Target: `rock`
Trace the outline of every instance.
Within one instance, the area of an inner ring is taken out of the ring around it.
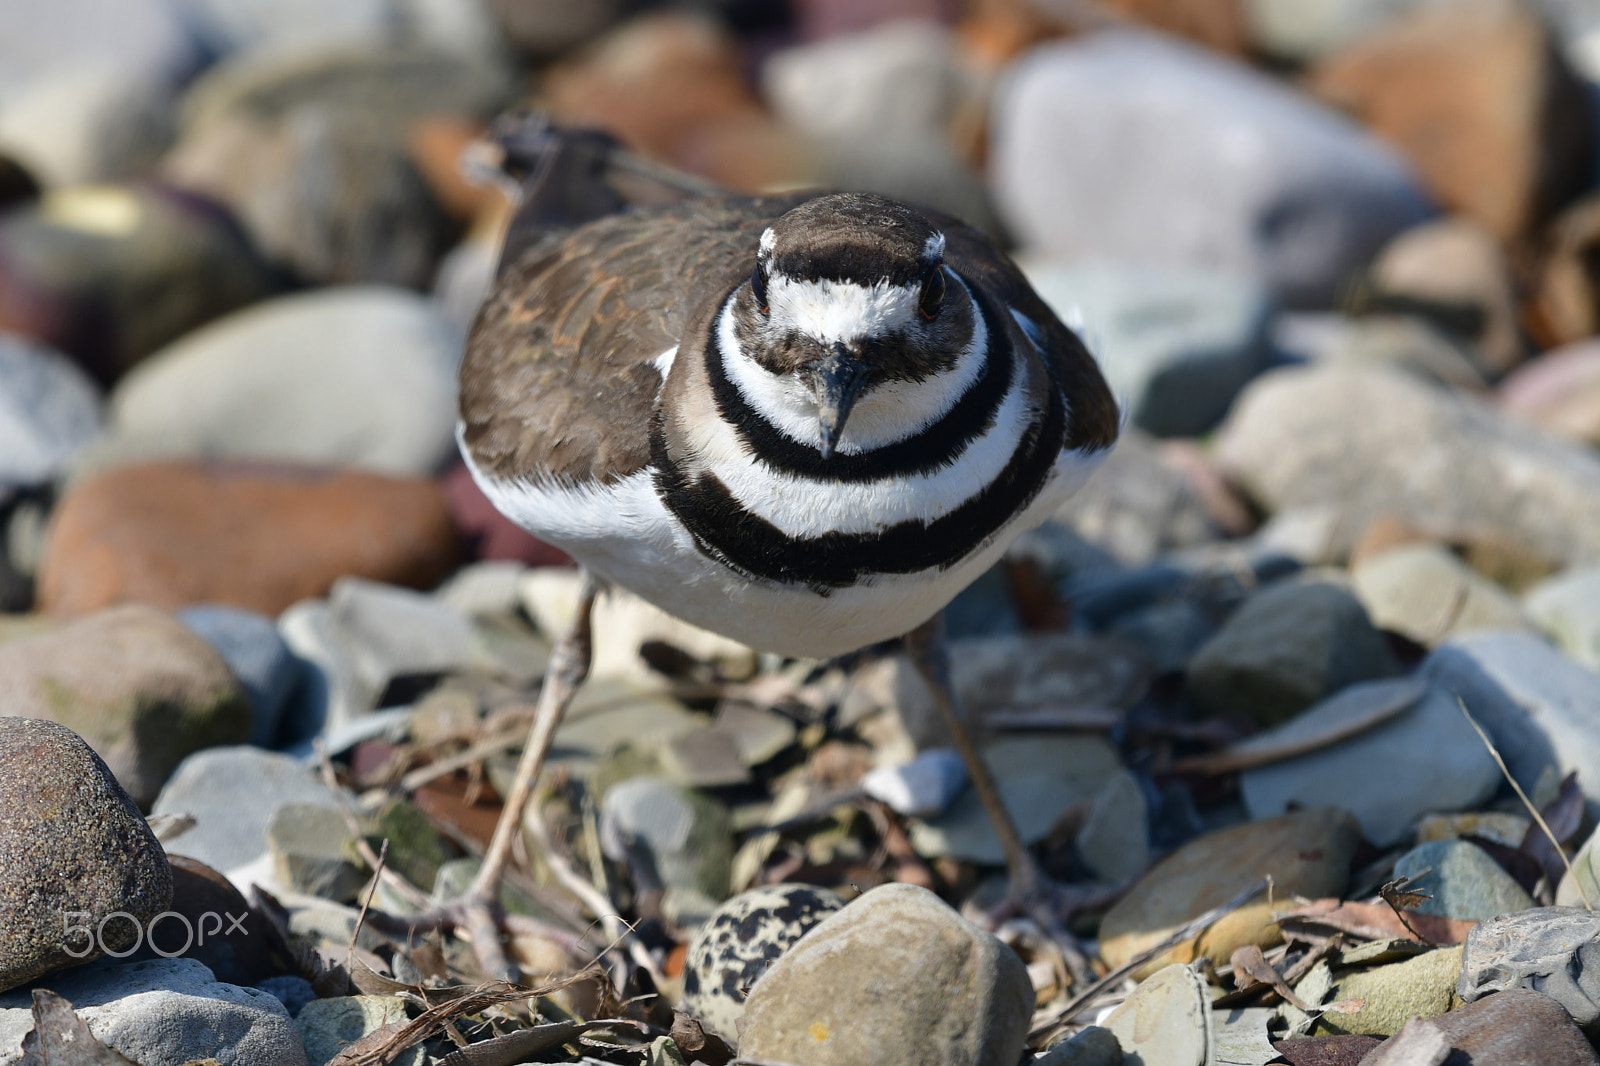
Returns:
[[[392,1023],[404,1023],[410,1020],[403,1000],[398,996],[358,995],[319,999],[305,1005],[295,1017],[294,1024],[303,1040],[308,1066],[323,1066],[350,1044]],[[402,1066],[420,1066],[428,1059],[425,1049],[419,1043],[390,1060]]]
[[[356,578],[341,578],[335,582],[326,601],[303,601],[283,613],[279,625],[285,640],[296,654],[320,667],[329,687],[325,729],[340,728],[377,707],[403,701],[433,678],[452,670],[489,669],[492,665],[487,650],[470,623],[435,597],[411,590]],[[402,689],[399,699],[384,699],[397,685]]]
[[[990,934],[963,919],[926,889],[895,883],[874,889],[819,925],[769,969],[749,994],[739,1050],[742,1057],[772,1059],[814,1066],[836,1066],[864,1062],[934,1066],[1014,1066],[1022,1051],[1034,995],[1021,960]]]
[[[952,686],[958,703],[966,713],[1062,706],[1128,707],[1138,700],[1149,684],[1149,665],[1139,654],[1118,643],[1080,634],[1032,633],[1010,636],[963,637],[947,640]],[[949,747],[953,743],[921,676],[902,654],[861,667],[855,673],[840,708],[841,724],[893,739],[880,753],[884,762],[909,761],[916,752],[931,747]]]
[[[1158,437],[1198,436],[1219,423],[1239,390],[1272,362],[1267,329],[1275,304],[1264,283],[1207,271],[1099,263],[1041,262],[1028,269],[1028,277],[1038,293],[1065,321],[1079,323],[1110,385],[1135,425]]]
[[[0,327],[31,336],[73,357],[100,382],[107,384],[167,342],[217,316],[268,295],[277,285],[233,226],[215,207],[169,189],[94,184],[53,190],[35,204],[11,209],[0,221],[0,273],[7,278],[7,298],[0,302]]]
[[[1217,455],[1225,469],[1269,512],[1304,506],[1335,508],[1336,520],[1327,542],[1330,555],[1340,559],[1375,518],[1390,514],[1445,541],[1479,539],[1486,532],[1564,565],[1600,558],[1600,456],[1512,421],[1478,399],[1428,386],[1397,371],[1342,365],[1276,370],[1257,379],[1241,397],[1219,435]]]
[[[1369,36],[1324,59],[1310,73],[1306,84],[1317,97],[1354,113],[1407,156],[1440,202],[1477,220],[1503,240],[1529,233],[1591,183],[1597,139],[1594,109],[1582,80],[1569,68],[1537,12],[1497,0],[1474,0],[1442,10],[1421,5]]]
[[[258,983],[257,987],[271,994],[281,1002],[291,1017],[296,1016],[303,1007],[318,998],[310,983],[302,977],[291,975],[283,975],[276,977],[268,978]]]
[[[1563,874],[1557,888],[1555,901],[1558,906],[1569,907],[1582,906],[1586,909],[1600,902],[1600,871],[1596,859],[1600,857],[1600,834],[1592,833],[1571,860],[1573,868]]]
[[[1431,1023],[1442,1030],[1454,1051],[1447,1063],[1460,1059],[1473,1063],[1537,1063],[1541,1066],[1589,1066],[1600,1061],[1581,1030],[1559,1002],[1534,990],[1511,989],[1433,1018]]]
[[[355,575],[398,584],[430,587],[453,569],[458,549],[443,498],[434,482],[358,472],[173,461],[130,465],[92,477],[70,490],[55,510],[39,586],[40,607],[56,614],[77,614],[131,599],[171,607],[219,602],[275,616],[296,601],[325,594],[339,576]]]
[[[683,926],[701,923],[729,893],[729,878],[733,852],[732,829],[726,808],[709,797],[657,777],[642,776],[625,780],[607,790],[601,804],[601,846],[609,858],[626,863],[635,850],[647,858],[666,893],[662,903],[664,915]]]
[[[902,815],[933,817],[944,811],[952,800],[965,788],[969,780],[965,764],[957,751],[947,748],[935,748],[920,753],[911,761],[903,764],[879,766],[867,772],[860,780],[860,787],[866,794],[886,804]]]
[[[1430,686],[1412,706],[1390,719],[1336,743],[1293,758],[1245,770],[1240,777],[1240,793],[1252,818],[1271,817],[1297,806],[1338,805],[1349,811],[1360,823],[1364,837],[1383,848],[1404,840],[1420,817],[1432,811],[1470,808],[1489,800],[1501,785],[1500,773],[1473,730],[1461,716],[1453,695],[1441,686]],[[1269,733],[1251,739],[1256,742],[1285,741],[1357,717],[1408,681],[1381,681],[1350,686]]]
[[[197,635],[169,615],[149,607],[130,605],[101,612],[36,636],[0,645],[0,712],[58,722],[84,737],[138,804],[148,805],[176,766],[187,754],[212,745],[241,742],[251,733],[252,711],[248,696],[220,656]]]
[[[1411,7],[1415,0],[1366,0],[1357,4],[1345,0],[1248,0],[1244,8],[1252,42],[1263,52],[1280,61],[1296,64],[1319,57],[1360,38]]]
[[[1037,843],[1049,834],[1064,811],[1078,803],[1088,805],[1121,768],[1115,747],[1098,735],[1011,734],[987,744],[982,750],[1018,832],[1027,844]],[[911,821],[910,838],[918,854],[928,857],[950,856],[968,862],[997,866],[1005,863],[1005,854],[974,788],[966,788],[939,816]]]
[[[26,162],[29,169],[54,188],[138,177],[149,171],[174,137],[176,109],[172,86],[133,67],[110,64],[98,67],[68,66],[24,81],[0,107],[0,147]]]
[[[100,431],[101,422],[100,399],[97,388],[75,365],[59,354],[22,337],[0,334],[0,496],[6,488],[47,484],[66,471],[77,452]]]
[[[1213,831],[1191,841],[1156,864],[1105,914],[1100,927],[1100,953],[1108,964],[1116,968],[1187,921],[1226,902],[1267,875],[1274,877],[1274,896],[1296,895],[1317,898],[1343,892],[1361,830],[1350,814],[1331,808],[1317,808]],[[1148,975],[1173,962],[1187,962],[1203,954],[1221,963],[1238,947],[1250,943],[1269,947],[1280,938],[1263,890],[1262,896],[1219,920],[1198,938],[1187,941],[1141,966],[1134,976]]]
[[[1473,218],[1456,216],[1416,226],[1400,234],[1385,247],[1369,270],[1369,307],[1418,310],[1441,322],[1460,325],[1451,331],[1473,341],[1481,371],[1497,377],[1513,369],[1523,359],[1524,347],[1518,320],[1517,290],[1504,249],[1491,231]]]
[[[1548,228],[1548,249],[1537,282],[1533,304],[1551,340],[1559,344],[1571,344],[1590,338],[1600,327],[1600,291],[1592,265],[1595,245],[1600,242],[1600,197],[1589,195],[1579,200],[1561,213]]]
[[[495,44],[486,4],[440,5],[424,0],[383,0],[379,2],[306,6],[278,0],[191,0],[184,9],[194,32],[219,54],[300,54],[336,43],[353,45],[398,44],[423,44],[467,50],[480,56]]]
[[[161,846],[135,805],[95,752],[67,727],[30,718],[0,717],[0,833],[0,975],[0,990],[6,990],[109,952],[123,954],[142,938],[143,924],[167,908],[172,896],[172,877]]]
[[[376,838],[375,848],[384,840],[389,840],[387,865],[415,885],[430,886],[436,882],[441,868],[454,854],[432,823],[417,805],[403,798],[396,798],[387,803],[370,817],[369,844]]]
[[[1513,776],[1525,790],[1533,790],[1548,766],[1555,765],[1559,776],[1576,770],[1593,810],[1600,801],[1600,782],[1585,779],[1600,758],[1600,676],[1585,669],[1531,634],[1490,631],[1458,637],[1435,650],[1422,665],[1422,674],[1457,696],[1493,740]]]
[[[1364,1000],[1364,1005],[1351,1012],[1326,1011],[1321,1016],[1317,1029],[1324,1032],[1394,1035],[1413,1017],[1433,1018],[1449,1010],[1461,966],[1462,948],[1457,946],[1426,951],[1404,960],[1366,968],[1336,971],[1334,983],[1322,1002],[1336,1002],[1349,999]]]
[[[130,962],[181,956],[204,964],[221,983],[239,985],[261,985],[291,966],[290,960],[279,956],[273,945],[278,941],[262,913],[252,909],[240,891],[219,871],[197,860],[169,853],[173,887],[170,911],[179,917],[167,916],[146,926],[144,945],[130,957]]]
[[[277,882],[296,892],[344,903],[354,900],[367,879],[365,868],[357,861],[353,839],[341,813],[337,808],[315,803],[286,803],[272,812],[266,827],[266,842],[272,856]]]
[[[434,594],[442,604],[462,617],[475,620],[512,616],[520,613],[520,582],[528,567],[514,560],[495,560],[467,564],[458,570],[435,590]]]
[[[301,666],[279,635],[273,620],[258,613],[220,605],[202,605],[177,611],[177,617],[215,648],[247,691],[255,710],[250,743],[262,747],[275,747],[279,744],[286,709],[300,680]],[[298,740],[298,737],[282,737],[281,740]]]
[[[621,20],[632,6],[625,0],[599,0],[593,3],[576,6],[556,0],[489,0],[489,7],[500,30],[518,50],[534,58],[544,59],[558,56],[588,42]]]
[[[1581,340],[1547,352],[1520,367],[1500,383],[1496,394],[1507,410],[1552,433],[1592,445],[1600,445],[1600,343]]]
[[[1106,257],[1259,279],[1291,305],[1331,303],[1344,276],[1363,266],[1389,237],[1428,215],[1428,201],[1399,157],[1341,116],[1316,105],[1272,79],[1190,47],[1142,34],[1111,31],[1038,47],[1011,67],[997,90],[992,116],[992,170],[997,206],[1026,249],[1054,257]],[[1095,212],[1077,209],[1086,202],[1101,205]]]
[[[176,849],[227,874],[268,852],[267,830],[275,811],[286,804],[314,803],[336,809],[337,797],[318,780],[315,772],[294,758],[246,746],[218,747],[195,753],[183,762],[152,805],[152,814],[189,814],[197,821],[175,844]]]
[[[27,43],[27,47],[8,50],[3,77],[8,94],[27,88],[30,83],[73,69],[118,69],[133,81],[182,80],[206,61],[199,43],[193,36],[182,12],[159,0],[136,0],[108,11],[92,0],[69,0],[45,9],[21,6],[0,11],[0,39]]]
[[[1414,879],[1417,891],[1431,896],[1413,908],[1421,913],[1475,921],[1482,921],[1503,914],[1526,910],[1534,906],[1534,901],[1509,873],[1477,845],[1463,840],[1442,840],[1421,844],[1395,861],[1394,877]]]
[[[281,1003],[264,991],[217,982],[205,966],[193,959],[180,958],[118,964],[107,960],[54,979],[50,989],[69,1001],[97,1039],[144,1066],[180,1066],[198,1059],[221,1060],[237,1066],[306,1066],[302,1043]],[[0,1063],[18,1063],[23,1036],[33,1028],[30,993],[22,989],[0,997]]]
[[[1151,861],[1148,826],[1149,804],[1144,787],[1137,776],[1124,768],[1107,781],[1095,796],[1085,821],[1075,838],[1076,848],[1085,865],[1101,880],[1114,883],[1132,879],[1144,871]]]
[[[1118,561],[1133,565],[1149,564],[1160,554],[1193,547],[1214,540],[1220,532],[1193,484],[1157,443],[1134,426],[1125,428],[1100,469],[1105,476],[1094,478],[1057,511],[1052,519],[1113,554]],[[1026,541],[1019,541],[1012,553],[1024,553]]]
[[[1480,629],[1530,629],[1534,626],[1516,599],[1501,587],[1472,571],[1458,556],[1439,544],[1419,543],[1397,547],[1363,559],[1351,572],[1352,587],[1378,627],[1400,633],[1419,644],[1434,646],[1455,635]]]
[[[111,398],[108,436],[89,457],[91,467],[148,458],[253,459],[332,466],[353,466],[393,476],[431,476],[454,457],[455,375],[464,338],[419,296],[381,286],[351,286],[285,296],[229,316],[162,349],[121,382]]]
[[[1600,970],[1595,963],[1600,957],[1600,916],[1577,907],[1544,907],[1495,916],[1479,922],[1467,935],[1457,992],[1468,1004],[1513,989],[1531,989],[1555,1000],[1586,1033],[1600,1029]]]
[[[662,746],[673,737],[698,727],[702,721],[675,700],[659,693],[641,692],[613,681],[591,680],[580,689],[557,732],[547,772],[559,767],[580,780],[589,780],[605,754],[622,745],[632,745],[646,749]]]
[[[1209,994],[1204,980],[1187,965],[1173,964],[1144,979],[1128,998],[1104,1019],[1104,1025],[1116,1036],[1124,1055],[1139,1063],[1159,1063],[1163,1066],[1210,1066],[1214,1039]]]
[[[827,889],[805,884],[775,884],[752,889],[726,900],[696,931],[690,942],[684,968],[683,1008],[696,1017],[704,1026],[732,1044],[738,1044],[737,1022],[744,1016],[746,995],[772,964],[820,922],[844,906],[844,901]]]
[[[1533,823],[1532,819],[1522,815],[1496,811],[1480,811],[1452,814],[1431,815],[1420,820],[1417,826],[1416,842],[1420,844],[1428,841],[1457,839],[1470,836],[1477,837],[1514,849],[1518,848]]]
[[[1379,1038],[1362,1034],[1335,1034],[1329,1035],[1295,1038],[1274,1041],[1274,1045],[1291,1066],[1359,1066],[1365,1055],[1382,1043]]]
[[[817,40],[774,53],[761,68],[762,93],[780,121],[814,146],[829,177],[841,187],[865,189],[950,212],[991,233],[999,232],[983,188],[960,156],[957,131],[977,125],[985,107],[984,80],[963,58],[957,34],[934,21],[894,20],[857,33]]]
[[[1188,690],[1197,703],[1212,713],[1240,713],[1266,725],[1285,721],[1321,698],[1353,683],[1392,675],[1397,668],[1391,652],[1354,595],[1346,587],[1331,581],[1308,578],[1279,581],[1252,595],[1190,661],[1187,671]]]
[[[1525,595],[1524,606],[1529,616],[1550,635],[1567,655],[1591,670],[1600,672],[1600,566],[1591,566],[1567,571],[1538,585]]]
[[[1115,1035],[1106,1028],[1091,1025],[1085,1027],[1068,1039],[1061,1040],[1051,1045],[1032,1060],[1031,1066],[1120,1066],[1124,1059],[1121,1046]]]

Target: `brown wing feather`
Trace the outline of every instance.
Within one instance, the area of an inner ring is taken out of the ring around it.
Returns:
[[[480,470],[501,478],[554,476],[565,480],[610,482],[642,469],[649,460],[648,428],[660,380],[652,361],[679,342],[685,324],[703,311],[698,302],[718,300],[749,271],[762,229],[801,198],[694,200],[610,217],[537,241],[502,276],[475,321],[462,367],[459,408],[467,447]]]

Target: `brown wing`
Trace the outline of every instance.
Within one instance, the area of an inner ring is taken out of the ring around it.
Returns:
[[[1006,256],[996,250],[987,236],[957,219],[925,208],[925,213],[940,226],[946,237],[946,261],[963,275],[974,280],[1005,305],[1022,313],[1038,325],[1045,339],[1042,354],[1051,376],[1067,400],[1071,417],[1065,446],[1072,449],[1098,449],[1110,447],[1118,437],[1119,415],[1117,404],[1095,361],[1077,334],[1067,327],[1033,289],[1017,266]]]
[[[555,476],[566,480],[611,482],[645,467],[649,457],[648,429],[660,380],[652,361],[679,342],[685,325],[710,301],[718,301],[750,270],[761,231],[799,198],[693,200],[609,217],[536,242],[502,276],[475,321],[462,366],[459,408],[465,443],[479,469],[499,477]]]

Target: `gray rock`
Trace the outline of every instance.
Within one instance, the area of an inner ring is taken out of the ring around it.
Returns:
[[[1558,1002],[1586,1033],[1600,1032],[1600,915],[1575,907],[1544,907],[1496,916],[1480,922],[1467,935],[1457,993],[1468,1003],[1508,989],[1523,988],[1541,992]]]
[[[1591,670],[1600,671],[1600,566],[1590,566],[1562,572],[1531,589],[1524,596],[1524,607],[1533,620],[1548,633],[1569,656]]]
[[[288,803],[314,803],[335,807],[337,800],[310,768],[295,758],[246,746],[218,747],[195,753],[182,763],[154,803],[151,814],[190,814],[197,823],[183,835],[181,851],[227,874],[267,853],[267,828],[274,810]]]
[[[1161,1064],[1165,1066],[1205,1066],[1212,1061],[1213,1030],[1209,995],[1204,980],[1186,964],[1172,964],[1144,980],[1125,1001],[1105,1018],[1104,1024],[1117,1038],[1125,1056],[1137,1063]]]
[[[1271,364],[1267,327],[1274,309],[1271,295],[1261,283],[1211,272],[1094,262],[1076,264],[1038,263],[1026,271],[1037,292],[1066,321],[1078,325],[1113,390],[1136,425],[1157,436],[1198,436],[1219,423],[1240,389]]]
[[[1438,840],[1421,844],[1395,861],[1394,876],[1398,878],[1415,878],[1415,890],[1432,897],[1419,903],[1415,909],[1422,913],[1481,922],[1498,915],[1527,910],[1534,906],[1534,901],[1509,874],[1481,848],[1465,840]]]
[[[1454,1052],[1446,1062],[1463,1061],[1478,1064],[1537,1063],[1541,1066],[1593,1066],[1600,1060],[1582,1031],[1557,1001],[1534,990],[1510,989],[1430,1019],[1430,1024],[1442,1030]]]
[[[262,980],[256,987],[272,995],[282,1003],[291,1017],[297,1014],[301,1008],[318,998],[314,989],[305,978],[294,975],[281,975]]]
[[[112,396],[109,439],[97,448],[93,465],[155,457],[252,458],[359,467],[390,474],[432,474],[454,454],[455,369],[463,339],[421,298],[401,291],[373,286],[323,290],[280,298],[227,317],[162,350],[121,383]]]
[[[109,383],[157,349],[215,317],[271,294],[280,286],[240,232],[215,206],[160,186],[97,184],[54,189],[35,203],[14,206],[0,218],[0,261],[7,273],[11,320],[32,321],[36,335],[70,356],[102,383]]]
[[[248,691],[255,709],[255,716],[249,743],[263,747],[275,747],[281,742],[301,739],[297,737],[280,737],[284,714],[301,676],[301,667],[280,636],[272,619],[252,611],[224,605],[201,605],[178,610],[177,617],[215,648]]]
[[[1273,79],[1194,47],[1142,33],[1115,30],[1039,46],[1011,65],[997,90],[992,115],[991,165],[998,206],[1025,248],[1056,257],[1096,257],[1188,267],[1259,279],[1291,304],[1330,303],[1344,277],[1361,268],[1389,237],[1430,214],[1428,200],[1401,159],[1348,119],[1309,100]]]
[[[1218,439],[1217,457],[1242,487],[1270,511],[1306,506],[1335,507],[1338,522],[1329,540],[1329,553],[1341,559],[1376,518],[1389,514],[1446,541],[1471,542],[1488,533],[1566,566],[1600,558],[1600,458],[1594,451],[1522,425],[1479,399],[1430,386],[1397,371],[1347,364],[1276,370],[1254,381],[1237,402]]]
[[[1276,724],[1298,713],[1321,698],[1355,682],[1387,677],[1398,668],[1381,634],[1373,626],[1361,604],[1347,588],[1329,580],[1307,579],[1277,581],[1251,596],[1190,661],[1187,674],[1190,695],[1204,708],[1213,713],[1242,713],[1264,724]]]
[[[1518,319],[1517,292],[1507,256],[1499,240],[1487,227],[1469,217],[1457,216],[1412,227],[1390,242],[1375,261],[1369,276],[1373,300],[1378,306],[1416,304],[1448,309],[1465,308],[1476,312],[1482,321],[1478,330],[1460,330],[1471,342],[1481,370],[1496,377],[1512,369],[1523,357],[1523,343]]]
[[[1265,52],[1283,60],[1300,61],[1314,59],[1351,42],[1416,4],[1419,0],[1248,0],[1243,7],[1253,41]]]
[[[795,945],[806,933],[845,905],[843,899],[827,889],[805,884],[775,884],[752,889],[726,900],[699,928],[690,942],[684,966],[684,1008],[709,1029],[736,1046],[739,1038],[737,1024],[744,1013],[747,993],[778,958]]]
[[[967,784],[969,779],[964,761],[955,749],[935,748],[920,753],[908,763],[875,767],[861,778],[860,787],[868,795],[888,805],[900,814],[921,817],[933,817],[943,812]]]
[[[1593,832],[1571,860],[1571,869],[1563,874],[1556,891],[1555,902],[1559,907],[1588,907],[1600,904],[1600,864],[1595,860],[1600,859],[1600,832]]]
[[[1476,630],[1532,628],[1532,623],[1515,598],[1500,586],[1472,570],[1461,558],[1443,546],[1431,542],[1401,545],[1361,560],[1351,574],[1352,587],[1378,627],[1400,633],[1418,643],[1433,647],[1451,636]]]
[[[0,333],[0,487],[47,484],[67,469],[75,453],[99,431],[101,423],[100,399],[97,387],[84,373],[63,356],[20,336]]]
[[[175,136],[176,101],[170,84],[131,67],[109,64],[95,67],[67,67],[27,81],[0,104],[0,145],[7,154],[26,162],[31,172],[51,187],[133,178],[148,172]]]
[[[1032,1059],[1030,1066],[1121,1066],[1124,1060],[1122,1048],[1115,1035],[1109,1030],[1100,1026],[1087,1026],[1071,1037],[1054,1043]]]
[[[464,566],[435,591],[434,595],[448,608],[464,618],[490,617],[518,613],[521,605],[520,582],[528,567],[520,562],[508,560],[474,562]]]
[[[354,842],[341,812],[327,805],[290,803],[273,810],[266,828],[266,839],[279,883],[295,891],[344,903],[354,900],[367,879],[364,868],[355,861]]]
[[[1297,757],[1242,771],[1239,790],[1252,819],[1281,814],[1293,807],[1333,805],[1345,808],[1357,818],[1366,838],[1383,848],[1404,841],[1419,818],[1432,811],[1470,809],[1491,798],[1502,783],[1499,770],[1459,711],[1454,697],[1444,686],[1432,685],[1410,707],[1395,716],[1349,738]],[[1317,733],[1365,715],[1369,707],[1386,704],[1398,690],[1414,686],[1409,680],[1371,682],[1349,686],[1274,730],[1252,739],[1259,743],[1288,740]]]
[[[265,991],[216,982],[208,968],[191,959],[175,958],[132,963],[100,962],[49,981],[50,989],[70,1001],[95,1037],[143,1066],[179,1066],[197,1059],[213,1058],[227,1066],[307,1066],[303,1045],[282,1003]],[[22,1037],[33,1028],[30,993],[20,989],[0,997],[0,1065],[9,1066],[20,1062]]]
[[[1334,361],[1399,369],[1425,381],[1471,392],[1484,392],[1489,384],[1486,375],[1473,361],[1471,346],[1448,335],[1427,321],[1417,317],[1386,314],[1374,314],[1363,317],[1342,319],[1323,339],[1325,345],[1311,349],[1310,356],[1319,361]],[[1287,333],[1291,342],[1297,341],[1292,328],[1276,335]],[[1287,351],[1296,353],[1300,350],[1290,346]]]
[[[1120,763],[1115,747],[1101,736],[1018,733],[993,741],[984,748],[984,757],[996,779],[1001,796],[1025,842],[1032,844],[1044,839],[1064,810],[1079,802],[1088,802],[1119,771]],[[945,856],[987,865],[1001,865],[1006,860],[991,821],[973,789],[968,787],[936,818],[912,820],[910,838],[918,853],[928,857]]]
[[[486,3],[446,4],[431,0],[366,0],[362,2],[304,5],[288,0],[188,0],[183,9],[195,31],[215,52],[224,55],[237,52],[304,53],[324,50],[331,44],[428,44],[480,54],[491,50],[496,39]]]
[[[1009,947],[961,917],[926,889],[895,883],[871,890],[817,927],[769,969],[748,996],[739,1051],[742,1056],[821,1066],[846,1066],[869,1061],[889,1066],[1014,1066],[1022,1050],[1035,996],[1025,968]]]
[[[149,805],[177,765],[192,752],[218,744],[241,743],[251,734],[252,713],[249,697],[221,657],[202,638],[167,613],[142,605],[125,605],[80,618],[35,636],[0,645],[0,713],[55,721],[79,733],[104,760],[137,803]]]
[[[172,896],[172,874],[160,844],[130,798],[90,746],[64,726],[28,718],[0,717],[0,844],[0,991],[109,952],[126,953],[142,938],[142,925],[169,906]],[[118,911],[133,918],[108,919]]]
[[[1548,767],[1554,765],[1560,775],[1576,771],[1592,811],[1600,807],[1600,780],[1594,780],[1593,768],[1600,764],[1600,675],[1590,672],[1532,634],[1490,631],[1458,637],[1436,649],[1422,665],[1423,674],[1460,699],[1493,740],[1517,782],[1531,793]]]
[[[733,848],[731,823],[726,808],[709,797],[657,777],[646,776],[630,778],[608,789],[601,803],[601,841],[604,852],[615,861],[626,862],[635,850],[647,857],[666,892],[662,908],[669,918],[684,925],[702,922],[728,894]]]
[[[319,999],[305,1005],[295,1017],[294,1024],[302,1039],[309,1066],[322,1066],[350,1044],[390,1023],[410,1021],[404,1002],[399,996],[359,995]],[[421,1066],[428,1056],[420,1043],[401,1053],[391,1061],[402,1066]]]
[[[181,11],[163,0],[132,0],[108,8],[95,0],[65,0],[47,5],[7,4],[0,8],[0,40],[15,43],[6,49],[4,63],[0,65],[0,83],[9,93],[24,85],[31,79],[70,68],[116,67],[144,77],[179,79],[195,70],[204,60]]]
[[[1152,858],[1148,829],[1149,805],[1145,790],[1138,777],[1124,768],[1111,777],[1095,795],[1086,818],[1074,841],[1083,863],[1101,880],[1114,883],[1129,880],[1141,873],[1149,866]]]
[[[1148,657],[1157,675],[1181,672],[1193,655],[1215,633],[1216,627],[1211,618],[1195,602],[1185,599],[1150,606],[1115,618],[1106,631],[1107,635],[1136,646]]]

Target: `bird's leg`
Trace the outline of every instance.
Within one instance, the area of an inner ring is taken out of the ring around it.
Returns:
[[[584,573],[575,617],[552,652],[540,690],[532,725],[510,790],[478,874],[459,902],[459,925],[467,931],[485,974],[514,981],[517,974],[501,945],[499,930],[499,887],[510,859],[513,841],[523,825],[525,811],[557,729],[574,694],[587,677],[592,659],[591,617],[598,587],[591,575]]]
[[[1021,914],[1031,918],[1053,939],[1062,945],[1069,959],[1077,952],[1074,939],[1062,926],[1062,910],[1072,906],[1058,886],[1042,872],[1005,805],[996,780],[972,736],[957,705],[949,670],[948,650],[944,640],[942,615],[937,615],[905,636],[904,645],[911,661],[923,679],[964,763],[974,788],[991,821],[1005,855],[1009,882],[1006,898],[991,917],[998,921]]]

